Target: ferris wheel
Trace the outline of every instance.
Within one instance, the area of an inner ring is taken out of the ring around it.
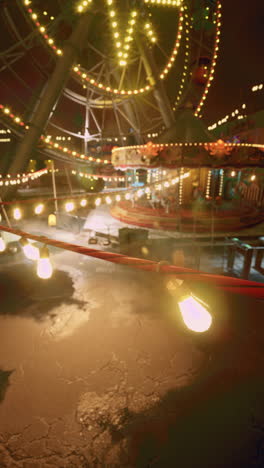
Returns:
[[[37,116],[39,104],[45,97],[59,63],[67,60],[67,50],[71,49],[71,58],[67,63],[70,74],[66,83],[62,71],[57,74],[57,96],[47,112],[44,127],[40,132],[46,136],[42,143],[41,151],[50,155],[53,136],[57,134],[71,140],[71,150],[63,153],[58,147],[52,148],[52,157],[66,160],[79,151],[85,155],[82,162],[93,163],[87,156],[90,146],[96,145],[100,148],[107,143],[117,145],[141,143],[153,138],[174,124],[176,111],[187,103],[191,103],[197,116],[201,116],[206,97],[214,77],[219,45],[221,21],[221,2],[212,0],[60,0],[46,1],[44,6],[42,0],[17,0],[12,2],[5,2],[1,12],[4,38],[0,54],[2,121],[14,131],[18,138],[31,129]],[[76,31],[82,30],[76,42]],[[9,113],[3,112],[8,107]]]

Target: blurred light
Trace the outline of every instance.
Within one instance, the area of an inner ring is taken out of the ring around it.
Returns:
[[[36,206],[34,211],[36,215],[37,214],[38,215],[42,213],[44,209],[44,205],[42,204],[40,204]]]
[[[87,201],[88,200],[85,199],[81,200],[80,204],[83,208],[84,207],[87,205]]]
[[[20,220],[22,217],[22,213],[20,209],[21,208],[15,208],[13,211],[13,216],[15,220]]]
[[[73,202],[67,202],[65,205],[65,211],[68,212],[72,212],[74,210],[75,206]]]
[[[0,236],[0,252],[4,252],[6,248],[6,245],[4,239],[3,240],[2,236]]]

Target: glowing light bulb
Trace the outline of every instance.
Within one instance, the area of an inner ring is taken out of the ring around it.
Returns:
[[[187,327],[193,331],[198,332],[203,332],[207,331],[210,327],[212,323],[212,316],[204,306],[196,299],[191,295],[178,302],[178,303],[183,320]]]
[[[108,196],[106,198],[106,202],[107,204],[111,204],[112,202],[111,198]]]
[[[40,204],[36,206],[34,211],[36,215],[37,214],[38,215],[42,213],[44,209],[44,205],[42,204]]]
[[[15,208],[13,211],[13,216],[15,220],[20,220],[22,218],[22,214],[20,209],[19,208]]]
[[[66,212],[72,212],[74,210],[74,206],[75,207],[73,202],[69,202],[65,204],[65,208]]]
[[[31,260],[38,260],[39,258],[39,249],[31,244],[29,243],[23,247],[23,251],[26,257]]]
[[[98,197],[95,201],[95,205],[98,206],[100,206],[101,202],[101,199],[99,198]]]
[[[231,174],[232,177],[234,177],[236,173],[235,171],[232,171]]]
[[[53,271],[53,269],[50,261],[49,258],[39,258],[38,262],[37,263],[37,275],[42,279],[47,279],[51,278]]]
[[[82,199],[80,203],[81,207],[85,207],[87,205],[87,201],[88,200],[84,199],[83,200]]]
[[[253,181],[256,179],[256,175],[254,174],[252,175],[250,180]]]
[[[0,252],[4,252],[6,248],[6,245],[2,237],[0,237]]]
[[[53,268],[51,262],[49,258],[49,253],[48,249],[45,245],[41,250],[40,252],[40,256],[37,262],[37,275],[42,279],[50,279],[53,273]]]

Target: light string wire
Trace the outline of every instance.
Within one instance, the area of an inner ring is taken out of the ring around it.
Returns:
[[[56,240],[43,236],[36,235],[16,229],[0,225],[0,231],[11,233],[25,239],[30,239],[46,245],[48,245],[99,259],[126,266],[150,272],[158,272],[161,274],[172,274],[185,281],[197,281],[206,284],[212,284],[221,290],[238,294],[244,296],[250,296],[264,300],[264,285],[260,283],[224,276],[208,274],[197,270],[169,265],[154,261],[126,256],[121,254],[97,250]]]

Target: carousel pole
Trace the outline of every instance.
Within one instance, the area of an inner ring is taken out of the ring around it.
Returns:
[[[53,108],[60,96],[63,88],[70,74],[71,68],[88,34],[91,15],[89,11],[80,17],[78,22],[69,39],[65,44],[62,55],[58,58],[57,63],[45,90],[37,105],[33,118],[29,123],[29,128],[18,147],[14,160],[9,169],[9,173],[12,175],[23,172],[38,141],[46,126]],[[12,189],[8,187],[4,192],[4,197],[10,194]]]

